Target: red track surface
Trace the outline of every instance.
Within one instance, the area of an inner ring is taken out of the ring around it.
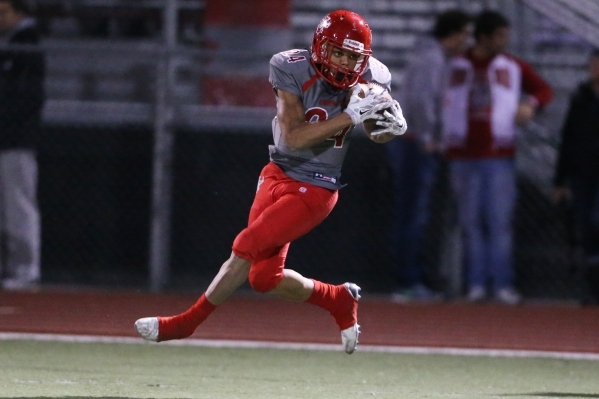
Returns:
[[[381,299],[366,298],[360,301],[359,318],[363,333],[359,339],[362,344],[377,345],[543,350],[599,353],[599,308],[564,305],[539,305],[507,306],[496,304],[440,303],[432,304],[397,304]],[[18,292],[0,291],[0,332],[16,332],[134,336],[133,323],[138,317],[175,314],[185,310],[198,298],[194,295],[161,295],[120,291],[43,290],[36,292]],[[206,322],[199,327],[192,338],[327,343],[337,343],[339,338],[336,326],[331,317],[323,310],[310,305],[287,302],[264,295],[240,294],[231,298],[217,309]]]

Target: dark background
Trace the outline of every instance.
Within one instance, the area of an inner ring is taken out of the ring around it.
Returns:
[[[153,141],[151,127],[125,126],[117,128],[95,128],[52,125],[45,128],[39,152],[39,199],[42,212],[42,271],[44,283],[148,288],[148,278]],[[206,288],[222,263],[229,256],[234,238],[245,225],[261,168],[268,162],[269,131],[200,131],[178,130],[175,135],[173,170],[171,269],[166,290],[200,290]],[[387,240],[391,195],[384,148],[358,136],[353,140],[344,168],[342,180],[349,185],[341,190],[337,206],[323,223],[291,245],[287,265],[306,276],[336,283],[354,281],[370,292],[387,293],[393,289],[390,258]],[[579,295],[579,276],[571,261],[568,243],[567,212],[548,203],[531,182],[520,176],[519,183],[520,196],[515,217],[515,250],[516,284],[528,298],[570,298]],[[452,221],[451,196],[442,170],[432,205],[433,220],[427,234],[428,250],[422,257],[429,270],[429,282],[443,291],[447,283],[439,273],[443,227]]]

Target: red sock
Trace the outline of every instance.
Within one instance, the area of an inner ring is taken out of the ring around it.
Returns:
[[[358,302],[354,299],[346,288],[342,285],[333,285],[320,282],[321,281],[313,280],[314,284],[314,289],[311,295],[306,302],[320,307],[328,311],[333,317],[341,330],[347,329],[357,323],[357,314]]]
[[[194,330],[218,307],[209,302],[204,293],[202,295],[195,304],[186,311],[178,315],[169,317],[158,317],[159,325],[159,333],[158,342],[163,341],[186,338],[193,334]]]

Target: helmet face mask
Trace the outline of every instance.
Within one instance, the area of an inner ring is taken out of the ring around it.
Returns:
[[[311,61],[317,72],[321,76],[330,84],[336,88],[344,90],[353,86],[357,83],[360,76],[366,69],[368,59],[371,53],[372,34],[368,25],[361,16],[350,11],[342,10],[337,10],[325,16],[316,29],[312,45]],[[349,66],[342,65],[337,62],[340,57],[337,55],[345,55],[350,59]]]

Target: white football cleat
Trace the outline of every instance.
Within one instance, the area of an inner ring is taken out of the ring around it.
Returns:
[[[351,354],[355,351],[358,343],[358,339],[360,332],[360,327],[356,322],[353,326],[341,331],[342,344],[346,353]]]
[[[360,328],[356,318],[356,323],[352,326],[346,329],[341,331],[342,344],[346,353],[351,354],[355,351],[358,343],[358,339],[360,332]],[[360,293],[361,288],[357,285],[353,283],[345,282],[344,286],[355,300],[357,301],[361,298]],[[356,304],[356,310],[357,308],[357,303]]]
[[[134,325],[137,332],[141,337],[149,341],[158,342],[158,337],[159,323],[157,317],[146,317],[137,320]]]

